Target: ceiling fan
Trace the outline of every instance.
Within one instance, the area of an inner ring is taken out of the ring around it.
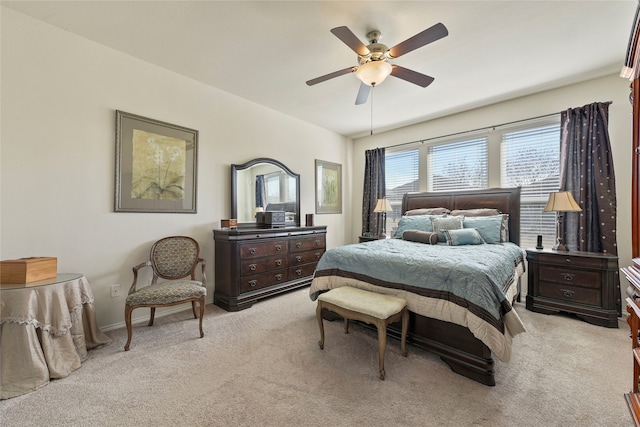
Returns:
[[[306,82],[307,85],[311,86],[342,75],[355,72],[361,83],[356,100],[356,105],[365,104],[368,98],[371,87],[378,85],[389,75],[399,78],[424,88],[433,82],[434,78],[406,68],[388,62],[389,59],[393,59],[440,39],[448,35],[448,30],[441,22],[390,48],[379,42],[381,35],[380,31],[375,30],[368,33],[367,38],[369,45],[365,46],[349,28],[344,26],[334,28],[329,30],[358,55],[358,66],[353,66],[321,76]]]

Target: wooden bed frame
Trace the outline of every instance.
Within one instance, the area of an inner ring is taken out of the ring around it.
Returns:
[[[478,339],[465,327],[451,323],[410,313],[410,319],[408,341],[418,347],[439,355],[443,361],[447,363],[453,371],[483,384],[491,386],[495,385],[494,362],[490,349]],[[413,209],[437,207],[444,207],[450,209],[496,208],[509,215],[509,241],[519,245],[520,237],[520,187],[463,191],[448,193],[437,192],[405,193],[402,203],[402,212]],[[400,339],[401,331],[393,324],[389,329],[389,335]],[[518,281],[518,290],[517,301],[520,301],[520,281]]]

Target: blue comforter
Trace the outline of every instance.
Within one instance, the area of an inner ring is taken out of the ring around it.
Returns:
[[[504,292],[514,281],[517,268],[524,269],[524,251],[513,243],[452,246],[444,244],[432,245],[407,241],[400,239],[385,239],[365,243],[348,245],[328,250],[319,261],[310,292],[311,299],[315,300],[320,292],[338,286],[346,285],[364,287],[371,285],[387,289],[389,293],[400,296],[415,295],[426,298],[427,303],[420,301],[413,303],[416,312],[423,315],[457,323],[470,328],[478,338],[485,339],[487,334],[507,336],[509,343],[502,343],[510,348],[510,337],[524,331],[524,327],[520,322]],[[506,331],[504,319],[507,313],[516,318],[511,331]],[[409,299],[409,310],[413,304]],[[494,334],[486,330],[493,329]]]

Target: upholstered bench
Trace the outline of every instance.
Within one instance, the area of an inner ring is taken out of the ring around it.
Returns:
[[[409,317],[406,300],[396,297],[363,290],[347,286],[343,286],[328,291],[319,295],[316,315],[320,330],[321,338],[319,342],[320,349],[324,349],[324,332],[322,314],[322,310],[326,309],[339,315],[344,318],[344,332],[348,333],[350,319],[365,322],[376,326],[378,333],[379,355],[379,371],[381,380],[385,380],[384,357],[386,347],[387,325],[402,319],[401,348],[402,354],[407,357],[406,339]]]

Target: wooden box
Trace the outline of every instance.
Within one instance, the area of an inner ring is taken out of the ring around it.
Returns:
[[[32,257],[19,259],[0,261],[0,283],[5,284],[26,284],[57,277],[57,258],[53,257]]]

